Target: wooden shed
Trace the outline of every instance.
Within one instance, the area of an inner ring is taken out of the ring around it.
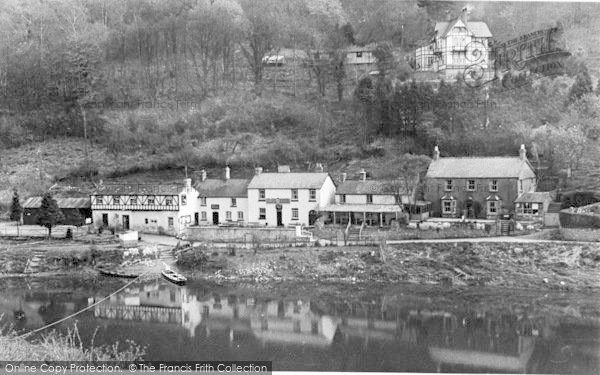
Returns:
[[[81,197],[79,198],[53,198],[55,199],[65,218],[61,224],[68,225],[74,225],[78,226],[86,224],[86,218],[91,220],[92,216],[90,197]],[[23,225],[37,225],[37,218],[40,212],[40,209],[43,197],[30,197],[23,203]]]

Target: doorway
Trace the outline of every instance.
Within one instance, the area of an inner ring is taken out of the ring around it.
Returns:
[[[213,225],[218,225],[219,223],[219,213],[216,211],[212,213],[212,219]]]
[[[194,225],[197,226],[199,225],[199,213],[197,212],[195,212],[194,217]]]
[[[129,230],[130,228],[130,226],[129,215],[124,215],[122,216],[123,228],[125,230]]]
[[[109,214],[105,213],[103,214],[102,215],[102,223],[103,227],[108,227],[108,215]]]
[[[278,227],[283,226],[282,215],[282,208],[281,206],[277,206],[276,208],[277,210],[277,214],[276,219],[277,217],[277,225]]]

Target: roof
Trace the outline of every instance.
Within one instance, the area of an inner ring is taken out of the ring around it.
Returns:
[[[207,179],[204,181],[199,181],[193,186],[199,193],[199,197],[247,197],[247,190],[250,180],[246,179],[230,179],[226,180],[222,179]]]
[[[402,210],[401,205],[391,204],[331,204],[324,207],[321,211],[332,212],[369,212],[388,213],[401,212]]]
[[[364,195],[368,194],[373,195],[393,195],[400,191],[404,194],[408,194],[405,191],[405,186],[401,180],[394,181],[388,180],[347,180],[340,183],[336,190],[336,194],[357,195]]]
[[[523,172],[529,170],[531,176],[535,176],[533,169],[528,161],[519,159],[521,157],[442,157],[437,160],[433,160],[430,164],[426,176],[428,178],[519,178]]]
[[[93,195],[108,195],[131,194],[145,195],[150,194],[162,195],[165,194],[179,194],[184,189],[182,184],[173,183],[171,184],[108,184],[99,186],[93,193]]]
[[[91,201],[89,197],[84,197],[80,198],[54,198],[59,208],[91,208]],[[31,197],[26,200],[23,204],[22,208],[40,208],[43,198],[44,197]]]
[[[248,186],[248,189],[318,189],[322,187],[329,175],[328,173],[320,172],[292,172],[288,173],[262,173],[253,177]]]
[[[535,203],[547,201],[551,201],[552,200],[551,193],[549,192],[528,192],[520,195],[515,201],[515,203],[527,203],[531,202]]]
[[[466,24],[467,29],[476,37],[482,37],[486,38],[489,37],[493,37],[486,23],[479,21],[467,21]],[[460,19],[460,17],[450,22],[437,22],[435,26],[435,32],[442,37],[445,37],[452,28]]]

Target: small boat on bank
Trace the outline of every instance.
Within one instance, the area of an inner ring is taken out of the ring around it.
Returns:
[[[140,275],[136,273],[127,272],[123,270],[119,269],[110,269],[103,267],[99,267],[97,268],[100,274],[107,276],[113,277],[130,278],[136,278]]]
[[[162,276],[167,280],[175,284],[179,285],[183,285],[187,282],[187,278],[184,276],[172,270],[168,269],[161,271]]]

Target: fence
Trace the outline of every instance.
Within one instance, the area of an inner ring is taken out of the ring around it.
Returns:
[[[0,237],[25,238],[46,238],[48,235],[48,231],[44,226],[20,225],[18,226],[13,223],[0,223]],[[88,226],[79,227],[67,225],[60,225],[52,228],[52,238],[61,239],[66,238],[67,230],[71,228],[73,238],[84,236],[88,233]]]

